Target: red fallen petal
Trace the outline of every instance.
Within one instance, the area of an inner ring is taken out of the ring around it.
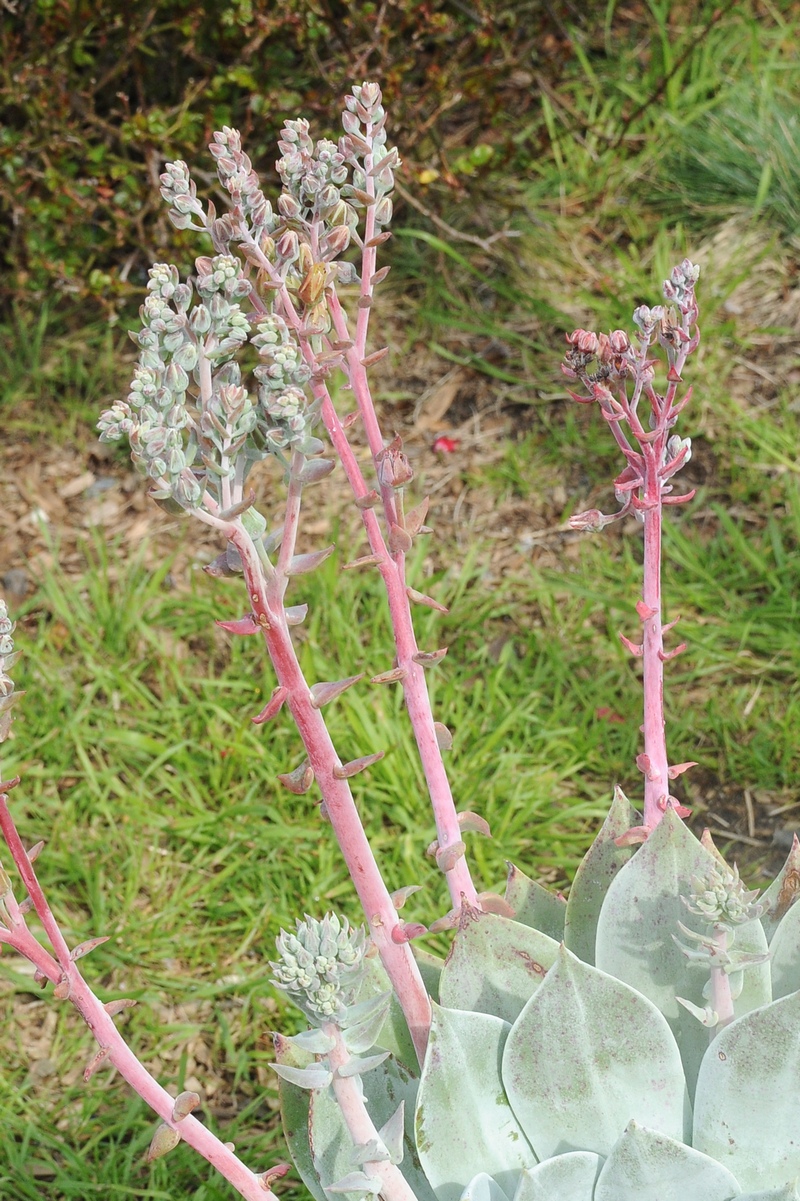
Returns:
[[[444,436],[439,436],[433,441],[432,448],[433,452],[448,454],[454,452],[460,444],[460,440]]]
[[[613,724],[624,724],[625,719],[620,715],[611,709],[606,707],[595,709],[595,715],[598,719],[605,720]]]
[[[258,633],[260,628],[256,623],[253,614],[249,613],[240,619],[233,621],[216,621],[215,624],[221,628],[233,634],[246,635],[252,635]]]

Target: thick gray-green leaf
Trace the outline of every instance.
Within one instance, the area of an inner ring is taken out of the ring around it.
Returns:
[[[760,919],[764,928],[767,938],[770,943],[781,921],[796,901],[800,892],[800,842],[796,834],[786,860],[772,884],[767,888],[760,899],[762,904],[766,907]]]
[[[367,1110],[378,1132],[395,1114],[400,1103],[404,1102],[405,1128],[403,1144],[404,1155],[398,1167],[419,1201],[436,1201],[420,1165],[415,1146],[413,1130],[413,1117],[418,1082],[397,1062],[389,1059],[361,1078]],[[346,1176],[353,1170],[353,1144],[331,1089],[312,1094],[310,1113],[310,1145],[316,1169],[325,1188]]]
[[[715,862],[711,854],[701,845],[671,808],[644,844],[620,870],[608,889],[597,926],[596,965],[648,997],[667,1019],[680,1048],[689,1090],[692,1095],[699,1065],[708,1043],[708,1031],[676,1001],[677,995],[703,1008],[703,989],[709,978],[707,965],[690,961],[675,943],[679,921],[696,932],[708,933],[708,925],[698,916],[690,913],[680,899],[692,891],[692,876],[704,876]]]
[[[513,864],[509,864],[505,895],[505,899],[514,911],[514,920],[539,931],[558,942],[562,941],[564,937],[566,902],[563,897],[550,891],[537,882],[531,879]]]
[[[460,1201],[509,1201],[507,1195],[494,1179],[488,1174],[484,1172],[477,1175],[471,1180],[462,1193]]]
[[[534,1167],[523,1172],[513,1201],[593,1201],[595,1183],[604,1160],[593,1152],[576,1151],[563,1154],[543,1161]]]
[[[740,1190],[736,1177],[718,1162],[684,1144],[632,1121],[612,1151],[601,1171],[596,1187],[594,1201],[726,1201],[739,1196]]]
[[[309,1112],[311,1093],[280,1078],[278,1087],[283,1130],[287,1145],[300,1177],[316,1201],[328,1201],[318,1178],[309,1142]],[[274,1040],[276,1060],[279,1064],[299,1068],[306,1067],[314,1062],[314,1056],[297,1048],[284,1036],[276,1035]]]
[[[769,1003],[773,998],[772,975],[771,961],[747,967],[739,977],[742,984],[741,991],[734,1001],[734,1011],[736,1018]],[[769,950],[766,935],[760,920],[755,920],[735,929],[732,951],[756,954],[767,954]]]
[[[794,903],[784,915],[777,927],[770,944],[772,987],[773,996],[776,1000],[800,989],[800,905]]]
[[[800,1075],[800,993],[795,993],[745,1015],[722,1030],[711,1044],[700,1068],[696,1092],[693,1145],[731,1169],[745,1191],[780,1187],[800,1176],[800,1106],[796,1100]]]
[[[505,1045],[501,1072],[505,1089],[522,1128],[540,1160],[578,1149],[608,1155],[631,1118],[680,1140],[689,1124],[689,1106],[679,1051],[667,1024],[654,1005],[635,990],[578,959],[562,946],[557,961],[514,1025]]]
[[[441,974],[440,997],[442,1005],[452,1008],[488,1013],[512,1023],[541,983],[557,957],[558,943],[536,930],[496,914],[480,913],[458,930]]]
[[[569,894],[565,917],[564,941],[569,949],[585,962],[594,965],[596,929],[601,908],[608,889],[620,869],[631,857],[633,850],[630,846],[618,847],[614,840],[623,835],[633,825],[633,812],[629,801],[620,788],[616,786],[610,809],[604,823],[578,869]]]
[[[482,1171],[492,1176],[508,1196],[513,1196],[520,1170],[537,1162],[505,1096],[500,1074],[501,1057],[510,1025],[495,1016],[434,1006],[430,1036],[418,1094],[415,1125],[417,1147],[421,1163],[439,1201],[458,1201],[466,1185]]]

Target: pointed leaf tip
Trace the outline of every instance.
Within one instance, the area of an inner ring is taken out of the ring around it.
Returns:
[[[398,910],[403,907],[410,896],[417,892],[422,890],[422,886],[418,885],[409,885],[392,892],[391,897],[392,903],[396,910]]]
[[[477,832],[487,837],[491,837],[491,831],[488,822],[477,814],[470,811],[462,811],[457,814],[459,826],[462,832],[466,831]]]
[[[671,780],[677,778],[682,774],[691,768],[698,765],[696,761],[688,761],[673,765],[668,768],[668,775]]]
[[[438,849],[435,853],[436,862],[441,871],[448,872],[452,870],[456,864],[466,853],[466,844],[460,840],[450,844],[446,847]]]
[[[308,761],[303,761],[293,772],[278,775],[278,779],[288,790],[296,795],[303,795],[308,792],[314,781],[314,772]]]
[[[259,714],[252,718],[252,724],[261,725],[275,717],[282,707],[289,694],[288,689],[282,686],[278,686],[274,690],[269,700],[264,708]]]
[[[376,684],[385,684],[403,681],[407,676],[408,673],[406,669],[401,667],[396,667],[390,670],[371,677],[371,683]]]
[[[384,750],[370,755],[364,756],[341,766],[334,766],[333,771],[333,775],[338,779],[348,779],[358,774],[381,760],[385,755]]]
[[[432,652],[419,652],[411,656],[414,662],[424,667],[429,667],[438,664],[447,654],[449,648],[445,647]]]
[[[106,1061],[110,1055],[111,1047],[101,1047],[87,1066],[84,1071],[83,1076],[84,1081],[88,1082],[94,1074]]]
[[[261,627],[256,622],[252,612],[239,619],[231,621],[218,620],[214,624],[232,634],[239,635],[253,635],[259,632]]]
[[[164,1156],[176,1146],[180,1140],[180,1135],[174,1128],[164,1122],[157,1128],[150,1145],[147,1155],[147,1162],[151,1162]]]
[[[70,960],[75,961],[88,954],[97,947],[109,941],[109,936],[103,936],[88,940],[73,949],[70,953]]]
[[[418,591],[410,587],[406,587],[406,592],[412,602],[425,606],[445,614],[449,612],[447,607],[429,596]]]
[[[434,722],[434,728],[439,749],[443,751],[448,751],[452,749],[453,743],[453,737],[451,732],[446,725],[440,722]]]
[[[172,1113],[172,1120],[178,1122],[187,1116],[200,1105],[201,1101],[200,1095],[192,1091],[184,1091],[179,1094],[174,1103]]]
[[[635,643],[626,636],[622,632],[618,632],[618,637],[627,650],[636,657],[641,657],[643,654],[643,645]]]
[[[320,682],[313,685],[310,690],[313,708],[318,709],[335,699],[345,691],[364,678],[364,672],[350,677],[332,682]]]
[[[312,572],[330,557],[335,548],[333,544],[322,550],[305,554],[295,555],[286,569],[285,575],[292,577]]]

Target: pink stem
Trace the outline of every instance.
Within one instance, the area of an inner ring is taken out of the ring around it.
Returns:
[[[333,1074],[332,1088],[354,1146],[362,1146],[378,1138],[378,1132],[366,1108],[363,1093],[356,1076],[339,1076],[338,1069],[346,1066],[351,1058],[338,1027],[333,1023],[326,1023],[322,1028],[324,1033],[335,1040],[335,1045],[327,1058]],[[381,1182],[380,1196],[386,1201],[416,1201],[415,1195],[397,1167],[385,1160],[365,1163],[363,1169],[367,1175],[379,1178]]]
[[[56,985],[67,986],[67,996],[81,1015],[101,1048],[108,1048],[107,1063],[114,1067],[161,1119],[179,1133],[181,1138],[201,1154],[248,1201],[263,1201],[272,1195],[268,1186],[210,1131],[190,1114],[177,1121],[172,1117],[175,1100],[143,1066],[125,1042],[103,1004],[91,990],[70,958],[70,953],[42,890],[10,814],[6,794],[0,794],[0,828],[47,935],[57,954],[58,963],[42,949],[26,927],[12,931],[0,930],[0,941],[7,943],[27,958]]]
[[[407,671],[403,681],[404,695],[431,800],[439,847],[443,851],[462,840],[455,803],[436,734],[433,713],[423,667],[412,659],[418,651],[405,582],[403,553],[391,556],[376,516],[372,509],[362,509],[361,514],[372,553],[380,556],[379,569],[386,588],[395,643],[397,666]],[[324,382],[319,379],[313,383],[314,397],[320,401],[323,421],[357,500],[366,496],[369,490]],[[364,423],[373,457],[382,449],[383,444],[365,371],[354,348],[348,356],[352,384]],[[466,858],[462,856],[444,873],[453,907],[460,910],[463,897],[472,908],[481,908]],[[286,287],[275,273],[274,266],[252,240],[247,248],[281,288],[276,297],[287,323],[299,332],[302,324]],[[346,322],[334,290],[328,301],[338,336],[349,341]],[[372,295],[367,273],[375,264],[375,248],[366,248],[361,292]],[[382,489],[387,520],[394,521],[394,497],[391,489]],[[301,336],[300,343],[305,357],[312,369],[316,364],[316,358],[307,338]],[[366,338],[368,309],[360,311],[356,338]]]
[[[718,1014],[718,1024],[711,1030],[710,1035],[712,1040],[721,1028],[731,1023],[734,1019],[735,1015],[729,975],[723,969],[712,966],[710,972],[710,1006]],[[716,948],[723,958],[728,950],[728,928],[715,924],[712,938]]]
[[[360,819],[348,781],[334,774],[342,766],[321,713],[313,704],[311,692],[298,661],[283,610],[282,580],[277,575],[270,586],[266,586],[255,547],[240,523],[231,523],[226,529],[226,535],[240,553],[254,618],[262,630],[279,683],[288,693],[287,703],[300,733],[315,778],[320,788],[326,809],[363,908],[371,935],[403,1009],[420,1062],[424,1057],[431,1017],[430,1002],[417,965],[403,931],[403,927],[382,877]]]
[[[654,506],[644,511],[644,566],[643,599],[645,606],[653,612],[644,619],[643,627],[644,748],[648,763],[645,773],[644,800],[644,826],[654,829],[663,816],[669,791],[668,780],[668,765],[663,704],[663,648],[661,582],[661,542],[662,510],[659,481],[655,480],[658,496],[653,498]]]
[[[431,801],[439,846],[442,851],[462,839],[455,803],[436,734],[433,713],[423,667],[413,660],[418,651],[405,581],[405,555],[401,552],[392,556],[387,548],[378,518],[372,509],[364,509],[361,513],[371,552],[381,558],[378,567],[386,589],[395,646],[397,666],[405,670],[406,674],[402,681],[404,695]],[[321,416],[357,499],[366,496],[369,490],[326,389],[322,397]],[[459,910],[463,897],[472,908],[481,908],[466,858],[462,856],[444,873],[453,906]]]

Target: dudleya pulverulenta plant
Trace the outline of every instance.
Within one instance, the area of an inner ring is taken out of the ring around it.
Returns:
[[[796,1199],[800,1164],[800,1118],[793,1099],[800,1063],[800,857],[797,842],[776,882],[758,899],[725,863],[706,834],[699,842],[683,822],[689,814],[669,787],[691,763],[669,763],[663,713],[663,665],[684,648],[665,649],[661,594],[661,533],[663,508],[692,499],[672,489],[692,449],[674,430],[691,390],[681,391],[686,360],[698,344],[695,266],[685,259],[664,284],[664,305],[634,312],[635,334],[572,332],[563,369],[583,389],[573,399],[598,406],[626,462],[614,485],[620,511],[609,517],[594,509],[572,518],[575,529],[597,529],[627,513],[643,525],[642,641],[620,637],[643,664],[642,820],[620,790],[564,901],[512,866],[503,896],[476,890],[466,863],[465,831],[489,832],[481,816],[456,810],[443,762],[450,732],[433,718],[424,675],[445,653],[417,647],[409,606],[444,607],[407,583],[405,560],[415,538],[426,533],[427,499],[408,510],[404,494],[413,474],[399,438],[383,438],[371,398],[367,370],[384,355],[367,349],[372,293],[388,269],[377,269],[376,252],[388,236],[397,153],[387,145],[380,90],[366,83],[347,98],[340,141],[313,141],[305,121],[287,121],[280,143],[283,191],[274,206],[265,198],[235,130],[217,133],[211,148],[231,208],[223,215],[201,202],[186,164],[169,164],[161,180],[173,223],[206,234],[212,245],[187,282],[167,263],[152,268],[137,341],[141,352],[130,394],[100,419],[103,440],[125,437],[157,503],[215,527],[224,545],[209,574],[245,578],[248,608],[242,619],[219,623],[233,635],[262,635],[278,681],[256,722],[262,725],[287,708],[304,743],[305,759],[279,779],[300,797],[316,785],[363,907],[364,931],[333,914],[303,920],[279,937],[273,977],[310,1023],[302,1035],[274,1038],[285,1132],[298,1170],[314,1198],[380,1196],[392,1201],[726,1201],[735,1197]],[[446,961],[418,948],[427,927],[399,916],[416,885],[389,893],[358,818],[350,782],[382,756],[377,748],[345,761],[335,749],[320,709],[362,679],[307,682],[290,635],[307,606],[285,603],[289,584],[327,559],[332,549],[296,552],[304,491],[330,472],[321,425],[340,461],[363,521],[369,551],[347,567],[378,569],[385,585],[395,641],[395,661],[371,681],[377,686],[401,684],[431,798],[438,836],[429,849],[448,884],[449,908],[429,930],[455,932]],[[75,964],[99,939],[69,951],[8,812],[7,786],[0,790],[0,826],[30,897],[19,905],[3,872],[0,939],[35,963],[38,979],[75,1004],[95,1033],[100,1047],[85,1076],[107,1063],[117,1068],[162,1118],[149,1155],[163,1156],[182,1139],[197,1148],[245,1198],[264,1198],[286,1165],[255,1173],[192,1116],[196,1094],[172,1097],[144,1070],[113,1024],[124,1001],[101,1006]],[[271,530],[250,481],[253,465],[268,456],[283,465],[286,512]],[[7,732],[13,631],[4,609],[0,629],[0,736]],[[341,371],[358,410],[342,418],[333,404],[327,381]],[[346,432],[360,420],[372,457],[367,480]],[[24,915],[34,906],[54,950],[51,955],[28,930]],[[257,359],[251,382],[241,364]]]

